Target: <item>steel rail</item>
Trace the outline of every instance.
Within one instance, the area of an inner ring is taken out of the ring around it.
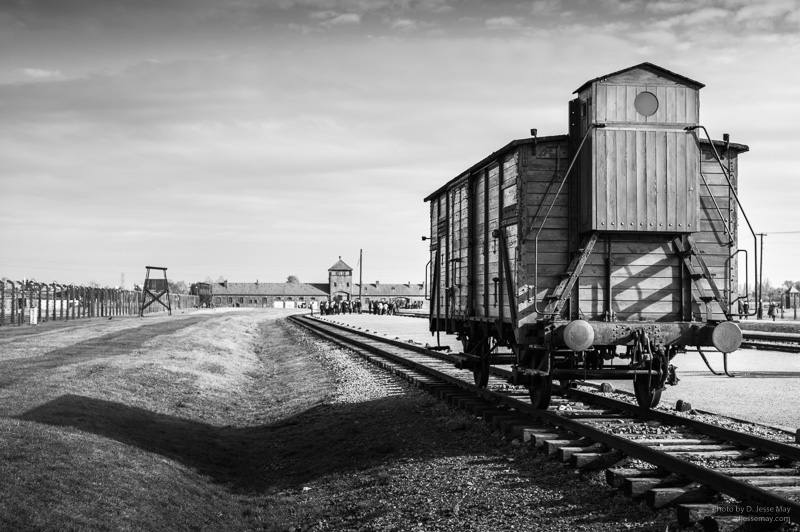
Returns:
[[[623,437],[608,433],[574,419],[566,418],[553,411],[541,410],[511,396],[478,387],[458,378],[404,357],[344,336],[343,332],[431,356],[429,351],[400,341],[381,338],[364,332],[346,328],[318,319],[312,320],[302,316],[291,316],[290,320],[313,330],[321,328],[338,329],[338,331],[326,331],[328,335],[333,335],[360,348],[441,380],[522,413],[575,433],[632,457],[659,467],[743,502],[749,502],[772,508],[781,507],[788,509],[788,515],[793,522],[800,522],[800,504],[762,488],[700,466]],[[645,419],[654,412],[631,406],[632,410],[639,410]]]
[[[742,330],[743,339],[750,340],[755,340],[777,342],[784,342],[800,344],[800,333],[773,332],[761,331],[756,331]]]
[[[742,348],[748,348],[780,351],[785,352],[800,353],[800,333],[777,332],[742,330],[743,338]]]
[[[752,349],[768,351],[775,351],[791,353],[800,353],[800,345],[792,344],[782,344],[757,341],[746,341],[741,344],[740,349]]]
[[[744,433],[723,427],[657,410],[646,410],[635,404],[574,389],[569,391],[569,395],[584,401],[627,412],[639,417],[673,425],[680,425],[691,429],[714,438],[738,443],[747,447],[755,448],[787,458],[793,461],[800,461],[800,446],[782,443],[751,434]]]

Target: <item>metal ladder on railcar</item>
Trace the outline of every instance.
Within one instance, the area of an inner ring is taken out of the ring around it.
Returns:
[[[683,241],[681,237],[677,237],[673,239],[673,243],[677,250],[677,254],[682,260],[699,294],[699,299],[705,304],[707,321],[713,321],[712,303],[716,303],[719,307],[726,320],[730,321],[732,318],[727,300],[714,281],[712,275],[693,238],[688,234],[685,239],[689,249],[684,247]],[[702,285],[702,279],[707,282],[711,293]],[[693,257],[699,265],[699,270],[692,262]]]
[[[548,304],[543,314],[548,314],[553,318],[557,318],[560,314],[566,301],[582,271],[599,237],[599,232],[595,231],[584,236],[578,250],[574,255],[566,271],[562,274],[562,278],[551,294],[543,298]]]

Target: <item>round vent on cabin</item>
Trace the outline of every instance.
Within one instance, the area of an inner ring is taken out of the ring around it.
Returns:
[[[634,101],[634,107],[638,113],[646,117],[655,114],[659,106],[658,98],[653,93],[645,91],[637,95]]]

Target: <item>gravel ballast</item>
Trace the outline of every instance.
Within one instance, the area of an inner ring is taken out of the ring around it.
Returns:
[[[606,484],[603,472],[580,472],[536,454],[516,441],[494,432],[480,419],[444,404],[430,395],[378,369],[351,353],[298,331],[300,346],[313,349],[323,366],[335,374],[336,385],[325,404],[295,419],[283,435],[303,444],[291,452],[305,464],[298,469],[276,456],[273,473],[281,488],[273,495],[285,504],[284,523],[277,530],[300,532],[323,530],[384,531],[540,530],[551,531],[665,530],[676,525],[674,510],[654,512],[643,504],[628,499]]]

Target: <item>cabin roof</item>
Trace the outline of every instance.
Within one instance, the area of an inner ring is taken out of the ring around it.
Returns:
[[[573,93],[580,93],[593,83],[600,81],[637,69],[642,69],[658,75],[686,85],[694,89],[699,89],[704,87],[705,85],[697,81],[673,72],[654,64],[647,62],[639,64],[589,80],[576,90]]]
[[[453,183],[461,178],[466,174],[468,174],[479,168],[483,167],[507,152],[520,146],[530,144],[537,142],[549,142],[569,139],[567,135],[555,135],[543,137],[513,140],[503,147],[484,158],[456,176],[427,196],[422,200],[426,202],[434,197],[439,195],[442,191],[447,189]]]
[[[710,144],[709,139],[702,138],[698,139],[702,146],[706,146],[712,144],[716,149],[720,150],[726,148],[726,143],[721,140],[712,140]],[[742,144],[734,143],[729,141],[728,147],[732,150],[738,153],[749,152],[749,146]]]
[[[229,283],[225,285],[216,284],[212,290],[214,296],[303,296],[328,297],[328,284],[296,283]]]

